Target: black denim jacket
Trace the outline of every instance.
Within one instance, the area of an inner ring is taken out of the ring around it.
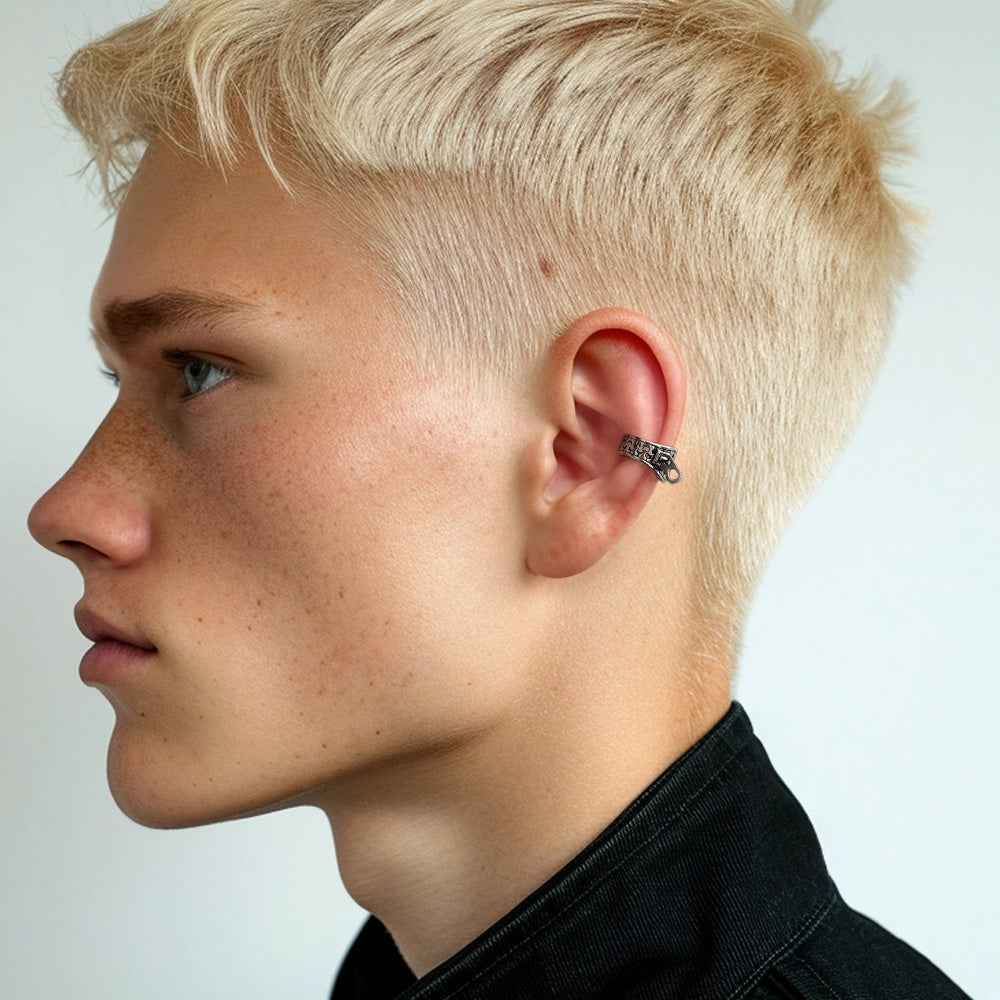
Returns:
[[[512,1000],[555,997],[582,1000],[960,1000],[969,998],[925,958],[844,903],[829,876],[809,819],[774,771],[742,708],[735,703],[722,721],[633,802],[615,822],[565,868],[472,943],[418,981],[405,966],[383,925],[371,918],[352,947],[334,986],[332,1000]]]

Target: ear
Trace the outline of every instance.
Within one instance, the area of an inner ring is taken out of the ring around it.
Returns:
[[[630,310],[607,307],[578,319],[550,349],[544,383],[547,423],[544,439],[536,441],[530,460],[532,527],[528,542],[527,567],[537,575],[556,578],[578,574],[596,563],[621,537],[651,497],[658,481],[651,469],[617,452],[623,434],[631,434],[663,444],[674,444],[683,418],[686,381],[681,359],[669,336],[653,320]]]

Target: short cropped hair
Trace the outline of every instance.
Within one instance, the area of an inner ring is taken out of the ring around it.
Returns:
[[[774,542],[839,453],[858,416],[885,348],[896,291],[911,261],[910,223],[917,215],[886,186],[885,169],[905,150],[898,129],[903,104],[897,87],[876,92],[866,80],[838,81],[837,61],[807,37],[821,2],[796,2],[791,12],[773,0],[176,0],[76,52],[60,77],[59,96],[70,121],[85,138],[111,204],[116,205],[146,144],[161,136],[226,167],[253,142],[290,191],[300,184],[337,198],[401,308],[426,363],[514,373],[544,350],[573,319],[603,304],[635,308],[655,318],[673,336],[689,372],[688,417],[678,445],[699,457],[683,484],[695,492],[698,607],[724,629],[737,627]]]

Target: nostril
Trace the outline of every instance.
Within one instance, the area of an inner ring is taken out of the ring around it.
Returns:
[[[60,550],[68,551],[66,553],[79,551],[92,548],[85,543],[76,540],[68,539],[62,539],[56,544]]]

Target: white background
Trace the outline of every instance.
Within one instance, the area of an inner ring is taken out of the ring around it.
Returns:
[[[1000,353],[997,174],[1000,7],[991,0],[839,0],[820,24],[820,36],[847,51],[850,72],[872,61],[907,80],[919,106],[913,123],[922,158],[906,175],[913,195],[934,217],[920,267],[901,309],[896,338],[861,430],[831,478],[787,537],[765,579],[748,632],[738,689],[780,770],[814,819],[845,898],[926,952],[977,999],[1000,994],[998,766],[998,640]],[[153,833],[119,816],[104,784],[103,759],[113,714],[99,695],[80,686],[75,667],[85,646],[69,616],[80,589],[76,571],[31,544],[23,525],[30,503],[71,462],[111,400],[86,335],[88,298],[109,234],[96,201],[71,174],[81,163],[81,148],[64,136],[49,96],[49,76],[78,42],[142,10],[138,0],[8,1],[0,12],[3,168],[0,326],[5,366],[0,509],[2,560],[0,782],[0,995],[4,1000],[214,998],[321,1000],[361,915],[339,887],[326,823],[318,813],[301,811],[195,831]]]

